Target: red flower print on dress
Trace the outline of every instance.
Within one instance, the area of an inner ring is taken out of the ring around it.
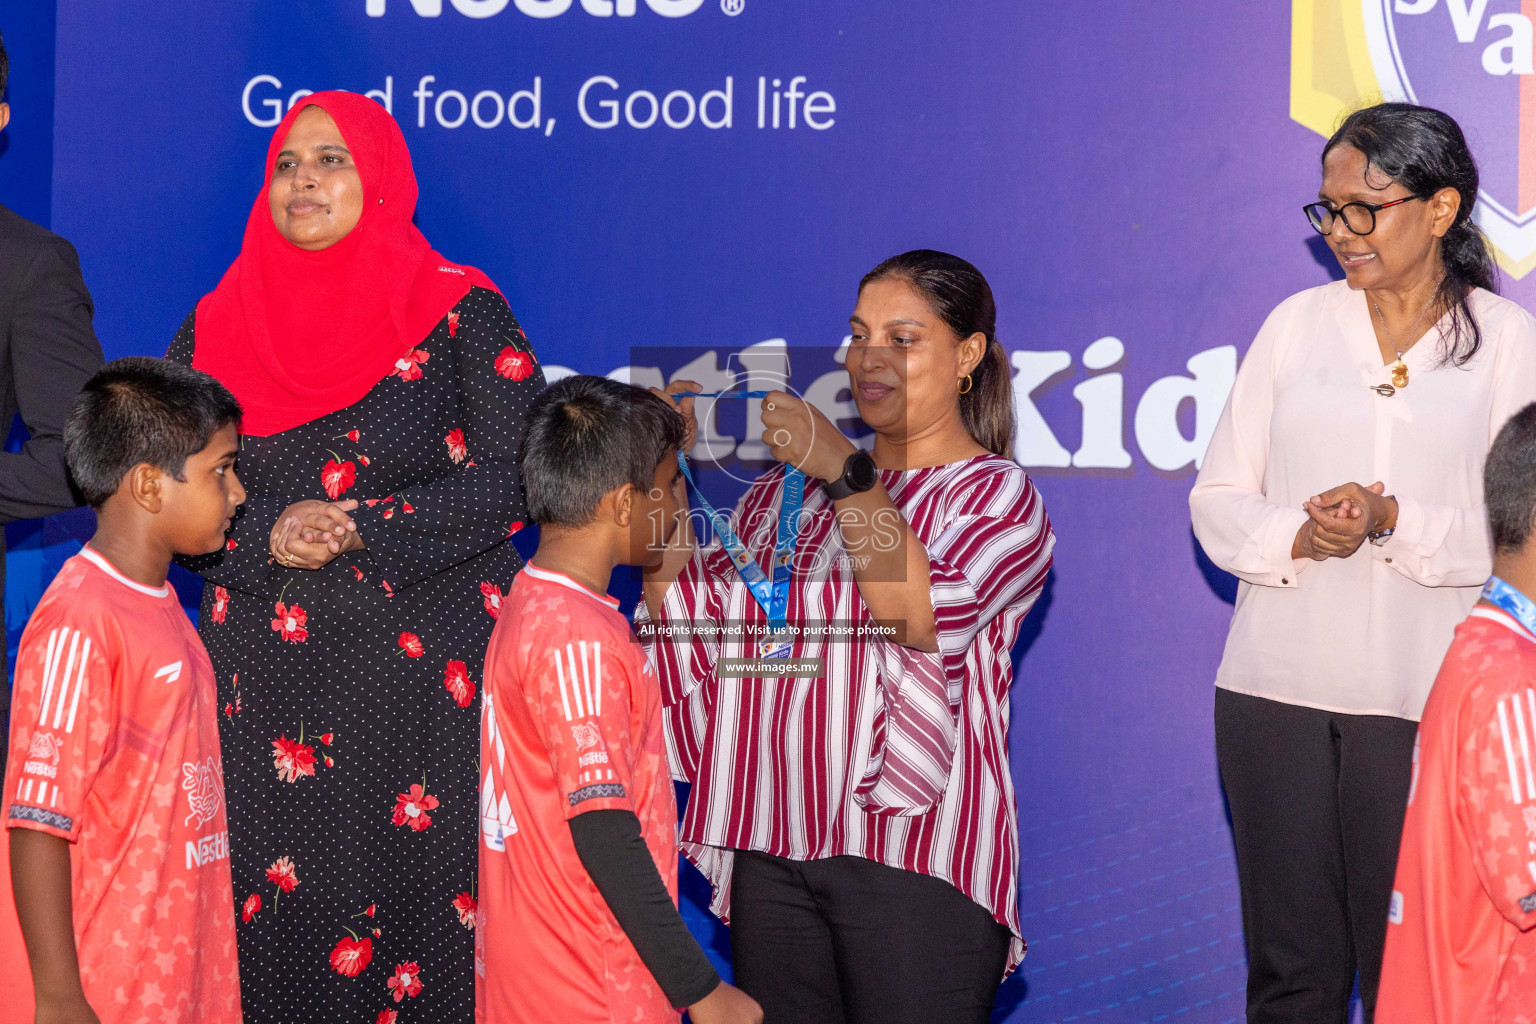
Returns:
[[[454,428],[444,438],[451,461],[455,463],[462,463],[468,456],[467,444],[462,429]]]
[[[416,634],[409,632],[402,632],[397,642],[398,646],[411,658],[421,657],[424,653],[424,645]]]
[[[409,381],[420,379],[424,375],[421,365],[430,359],[430,353],[418,348],[413,348],[395,363],[394,375],[404,380]]]
[[[286,605],[280,600],[275,603],[275,617],[271,621],[271,629],[280,633],[282,640],[295,643],[307,641],[307,612],[299,605]]]
[[[266,877],[282,892],[292,892],[299,884],[296,874],[295,865],[290,857],[285,856],[277,859],[266,871]]]
[[[483,598],[483,605],[485,610],[494,620],[499,619],[499,613],[503,595],[499,586],[483,580],[479,585]]]
[[[226,621],[227,611],[229,600],[229,593],[227,589],[217,585],[214,589],[214,601],[210,611],[210,618],[214,623],[221,624]]]
[[[459,326],[460,315],[456,310],[447,314],[447,322],[450,339],[455,337]]]
[[[371,460],[366,456],[360,454],[357,456],[360,463],[365,467],[371,466]]]
[[[461,924],[470,930],[474,930],[477,905],[477,899],[466,891],[457,895],[452,902],[453,909],[457,912]]]
[[[394,595],[394,590],[387,580],[381,580],[382,587],[386,593],[386,597],[392,598]]]
[[[253,918],[256,913],[260,911],[262,901],[259,894],[251,894],[245,900],[242,907],[242,917],[243,921],[248,922]]]
[[[413,506],[402,497],[402,511],[407,514],[412,514],[415,510]]]
[[[513,381],[521,381],[527,379],[533,372],[533,362],[529,355],[511,346],[506,346],[495,359],[495,369],[498,374]]]
[[[327,768],[333,768],[335,763],[333,759],[327,754],[324,758],[324,762]]]
[[[226,540],[225,550],[234,551],[238,546],[237,541],[232,537]]]
[[[332,968],[338,973],[348,977],[355,977],[363,971],[371,961],[373,955],[371,938],[358,939],[354,933],[351,938],[342,937],[331,952],[329,957]]]
[[[469,676],[464,662],[450,659],[446,665],[444,681],[446,689],[460,707],[468,707],[472,701],[475,690],[475,684]]]
[[[381,1010],[376,1020],[375,1024],[397,1024],[398,1012],[390,1009]]]
[[[392,815],[392,823],[397,826],[408,824],[412,830],[421,831],[430,826],[432,819],[426,812],[439,806],[438,800],[425,792],[423,785],[412,784],[408,793],[397,794],[397,802]]]
[[[321,742],[327,746],[331,745],[334,739],[334,732],[328,732],[323,734],[319,737]]]
[[[356,443],[360,440],[360,431],[354,428],[343,436],[351,442]]]
[[[281,780],[285,782],[294,782],[301,777],[314,777],[316,760],[312,747],[301,742],[288,740],[285,734],[272,742],[274,749],[274,764]]]
[[[350,566],[354,574],[357,581],[363,581],[365,577],[362,571],[355,565]]]
[[[237,672],[233,677],[232,684],[235,690],[235,699],[233,703],[227,702],[225,706],[224,711],[227,717],[231,718],[235,715],[240,713],[242,709],[241,702],[241,696],[239,690],[239,677]]]
[[[420,992],[422,987],[419,976],[419,968],[417,962],[406,962],[396,966],[395,973],[387,982],[387,988],[391,990],[395,1001],[400,1003],[406,996],[414,997]]]
[[[507,536],[512,536],[519,532],[524,528],[525,524],[523,521],[515,521],[509,525]]]
[[[376,913],[376,904],[370,904],[361,914],[371,917],[374,917]]]
[[[356,482],[356,464],[350,460],[342,462],[333,457],[322,468],[322,481],[324,489],[330,499],[335,500]]]

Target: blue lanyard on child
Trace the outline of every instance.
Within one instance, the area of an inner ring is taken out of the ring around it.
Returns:
[[[1536,638],[1536,603],[1519,591],[1497,576],[1492,576],[1483,589],[1481,597],[1503,610],[1513,618],[1532,636]]]
[[[676,456],[680,468],[749,591],[768,617],[770,634],[782,634],[787,625],[787,600],[797,539],[798,520],[803,501],[805,478],[803,471],[792,465],[786,465],[785,469],[771,584],[767,575],[735,533],[726,517],[711,504],[697,485],[683,453],[679,451]],[[741,399],[761,399],[767,396],[767,391],[708,392],[677,392],[673,398],[694,397]],[[789,638],[780,636],[767,638],[759,647],[765,656],[787,656]]]

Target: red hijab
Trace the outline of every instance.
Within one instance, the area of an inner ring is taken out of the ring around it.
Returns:
[[[307,96],[294,105],[277,127],[268,148],[265,178],[270,183],[276,158],[296,117],[305,107],[320,106],[332,117],[352,154],[361,179],[365,209],[351,233],[325,250],[309,252],[283,239],[273,223],[266,186],[259,193],[247,223],[240,254],[215,289],[201,300],[196,311],[193,366],[221,380],[244,406],[243,432],[259,437],[278,433],[356,403],[395,367],[475,285],[495,289],[480,270],[448,263],[411,222],[419,192],[403,134],[393,117],[373,100],[349,92],[329,91]]]

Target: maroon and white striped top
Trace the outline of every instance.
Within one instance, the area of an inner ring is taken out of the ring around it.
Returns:
[[[939,653],[925,654],[884,639],[797,639],[793,658],[826,658],[825,679],[739,679],[718,677],[714,668],[721,657],[752,657],[757,653],[751,637],[664,637],[649,642],[663,690],[669,754],[675,776],[693,785],[681,831],[683,851],[715,885],[714,912],[727,918],[733,849],[749,849],[798,860],[852,855],[947,880],[1013,932],[1009,970],[1024,956],[1017,909],[1018,838],[1007,739],[1012,668],[1010,650],[1050,568],[1054,538],[1041,498],[1022,468],[1002,457],[986,455],[943,466],[880,474],[882,482],[929,554]],[[789,623],[873,624],[860,595],[831,503],[816,481],[808,479],[788,606]],[[766,622],[717,539],[694,557],[664,598],[662,626]],[[783,472],[779,465],[755,480],[737,506],[732,523],[760,565],[771,566]]]

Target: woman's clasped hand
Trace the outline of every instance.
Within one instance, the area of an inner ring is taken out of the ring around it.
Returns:
[[[1352,482],[1327,490],[1302,503],[1310,519],[1298,530],[1293,546],[1292,557],[1322,561],[1328,558],[1346,558],[1354,554],[1369,536],[1395,527],[1398,506],[1394,498],[1383,495],[1384,485],[1379,481],[1367,486]]]
[[[359,506],[355,499],[333,502],[307,500],[296,502],[285,509],[270,532],[269,545],[274,558],[281,564],[291,568],[320,569],[341,553],[363,549],[365,545],[354,519],[348,514]]]

